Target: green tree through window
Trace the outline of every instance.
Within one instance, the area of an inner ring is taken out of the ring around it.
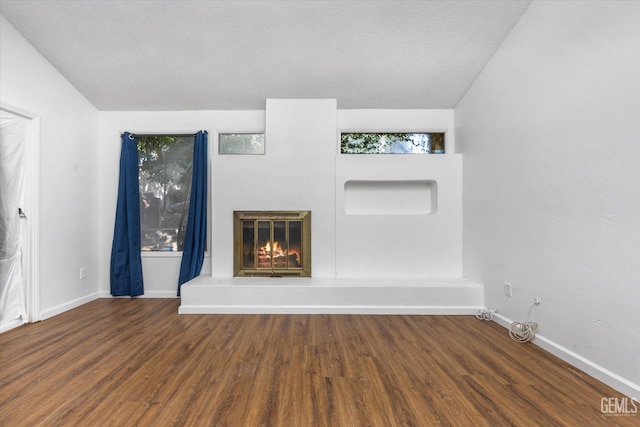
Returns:
[[[219,154],[245,154],[256,155],[265,154],[265,146],[264,133],[221,133],[219,136]]]
[[[341,133],[341,154],[439,154],[444,153],[445,148],[444,139],[444,133],[438,133],[433,132],[429,133]]]
[[[178,251],[182,250],[188,215],[192,171],[194,138],[189,136],[154,135],[152,136],[138,136],[139,180],[141,220],[141,238],[143,251]]]

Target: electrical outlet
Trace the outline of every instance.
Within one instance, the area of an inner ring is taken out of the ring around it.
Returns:
[[[511,297],[512,295],[512,284],[508,282],[504,282],[504,290],[505,296]]]
[[[538,297],[534,297],[534,306],[535,304],[537,306],[541,304],[541,299]]]
[[[87,268],[85,267],[81,267],[79,271],[79,275],[81,280],[86,279],[86,272]]]

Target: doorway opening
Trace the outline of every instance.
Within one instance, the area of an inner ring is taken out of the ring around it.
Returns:
[[[15,182],[13,193],[9,194],[8,186],[5,186],[6,192],[0,194],[4,227],[11,230],[11,235],[7,232],[5,236],[2,264],[0,275],[0,288],[3,292],[3,308],[8,308],[5,315],[0,318],[0,333],[28,322],[33,322],[41,320],[39,297],[39,251],[38,247],[39,235],[39,117],[23,109],[0,102],[0,128],[2,132],[3,154],[0,158],[0,162],[4,163],[0,169],[5,176],[2,183]],[[15,156],[9,155],[11,149]]]

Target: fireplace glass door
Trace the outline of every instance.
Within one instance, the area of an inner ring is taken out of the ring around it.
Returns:
[[[267,211],[242,212],[236,211],[234,222],[235,235],[234,241],[234,268],[236,276],[282,276],[305,277],[310,276],[310,211],[285,211],[281,212]]]

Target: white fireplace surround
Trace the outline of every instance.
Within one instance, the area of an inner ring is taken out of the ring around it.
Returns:
[[[257,156],[225,156],[216,154],[216,131],[212,132],[211,198],[212,202],[210,271],[206,267],[201,276],[183,285],[180,313],[316,313],[471,314],[484,305],[483,286],[462,278],[462,156],[455,153],[452,110],[415,111],[359,110],[338,111],[335,100],[270,100],[266,102],[265,121],[266,154]],[[307,210],[312,212],[312,278],[233,278],[233,212],[239,210]],[[438,155],[339,155],[339,132],[364,130],[401,132],[422,131],[446,132],[447,153]]]

